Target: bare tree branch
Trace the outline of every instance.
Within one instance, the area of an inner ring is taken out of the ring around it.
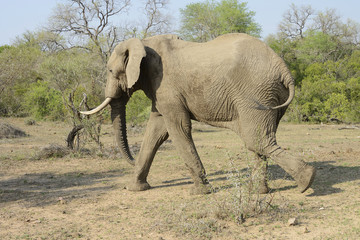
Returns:
[[[147,19],[147,23],[143,30],[143,38],[145,38],[152,35],[156,33],[163,33],[167,30],[165,26],[169,25],[169,21],[168,17],[162,15],[161,10],[165,8],[166,8],[167,4],[168,4],[168,0],[147,0],[146,4],[145,5],[145,11]]]
[[[89,40],[93,44],[95,52],[99,54],[105,64],[116,42],[116,31],[115,27],[111,25],[109,19],[114,16],[123,13],[125,13],[130,5],[130,0],[103,0],[99,1],[91,0],[69,0],[70,3],[66,4],[58,5],[58,7],[51,19],[51,25],[48,30],[61,34],[69,34],[75,41],[75,43],[70,43],[68,48],[80,47],[86,49],[92,49],[88,47],[84,47],[84,45],[89,44]],[[105,37],[111,37],[111,41],[106,41]]]
[[[304,6],[298,7],[294,4],[291,4],[290,9],[284,14],[282,22],[279,25],[279,29],[281,33],[290,38],[296,38],[298,37],[303,38],[304,36],[304,31],[306,30],[306,26],[308,22],[312,15],[314,15],[314,11],[310,5],[308,6]]]

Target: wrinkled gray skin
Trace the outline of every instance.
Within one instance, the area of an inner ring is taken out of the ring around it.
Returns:
[[[133,178],[127,189],[135,191],[150,189],[147,178],[153,159],[158,148],[170,135],[178,151],[190,172],[194,183],[192,194],[209,193],[209,185],[204,168],[193,142],[191,131],[191,119],[219,127],[229,128],[238,134],[244,141],[247,148],[255,153],[258,169],[264,176],[260,191],[264,193],[268,191],[266,180],[266,164],[260,164],[270,157],[295,179],[302,193],[309,188],[315,176],[315,169],[299,159],[291,157],[277,145],[275,134],[280,120],[294,96],[294,82],[282,59],[261,41],[245,34],[228,34],[206,43],[193,43],[180,40],[176,35],[165,35],[153,37],[144,40],[132,39],[122,42],[116,47],[109,60],[107,83],[105,92],[107,100],[111,104],[113,125],[119,147],[128,162],[136,165]],[[152,109],[139,155],[136,161],[131,156],[127,142],[125,118],[125,106],[132,93],[141,88],[152,101]],[[107,101],[95,112],[107,105]]]

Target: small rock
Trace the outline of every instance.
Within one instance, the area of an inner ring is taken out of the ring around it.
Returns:
[[[346,153],[352,153],[353,151],[353,149],[352,148],[348,148],[346,151]]]
[[[288,225],[290,226],[294,226],[298,224],[298,220],[295,218],[290,218],[288,221]]]
[[[59,203],[62,204],[66,204],[66,200],[65,200],[61,197],[59,197],[58,200]]]

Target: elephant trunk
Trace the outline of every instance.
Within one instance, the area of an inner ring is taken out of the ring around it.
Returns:
[[[120,151],[127,161],[129,163],[132,165],[135,165],[135,161],[130,152],[130,151],[127,138],[126,119],[126,101],[120,101],[114,100],[110,102],[111,108],[111,117],[115,134],[116,140],[119,147]]]

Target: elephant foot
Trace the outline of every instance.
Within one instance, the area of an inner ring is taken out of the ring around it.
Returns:
[[[145,181],[146,182],[137,182],[129,184],[126,188],[127,190],[132,191],[143,191],[147,190],[151,188],[149,184]]]
[[[201,195],[210,194],[211,192],[211,185],[209,184],[199,184],[197,185],[193,185],[190,190],[190,195]]]
[[[312,184],[314,180],[316,174],[316,170],[314,167],[307,165],[306,165],[299,174],[298,173],[296,177],[294,177],[298,185],[298,189],[299,189],[301,193],[305,192]]]
[[[277,154],[276,152],[275,152],[272,157],[277,164],[293,177],[296,182],[298,186],[299,191],[302,193],[304,192],[310,187],[314,180],[316,173],[316,169],[313,167],[309,165],[302,160],[288,155],[283,150],[279,149]]]

